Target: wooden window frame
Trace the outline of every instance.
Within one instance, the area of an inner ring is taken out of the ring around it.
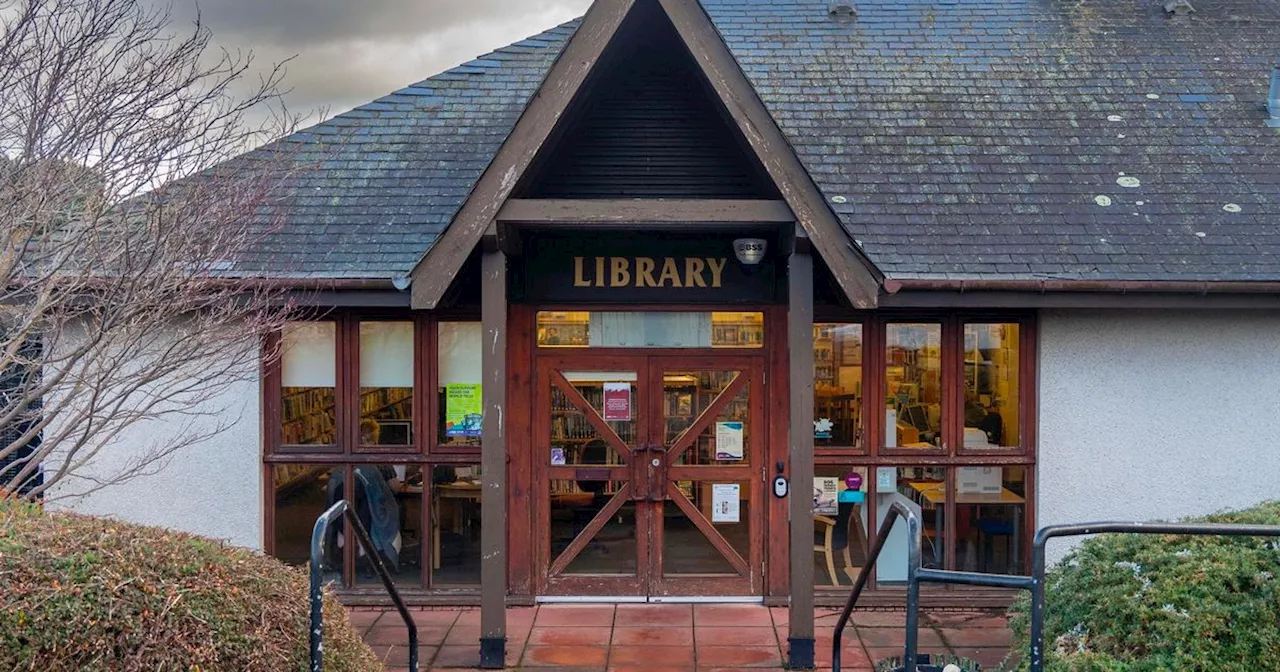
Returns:
[[[419,562],[421,569],[420,583],[408,590],[478,594],[479,584],[437,583],[431,566],[434,483],[431,476],[436,466],[480,466],[480,445],[446,446],[438,441],[438,325],[443,322],[479,322],[479,316],[465,311],[428,314],[399,311],[339,311],[317,316],[313,320],[335,322],[337,341],[335,424],[337,445],[282,445],[282,365],[278,355],[282,340],[282,332],[264,334],[261,347],[262,467],[264,527],[263,549],[268,556],[275,553],[276,524],[274,468],[285,463],[345,469],[344,497],[354,502],[353,469],[358,465],[403,465],[423,470],[423,493],[419,529],[423,531]],[[359,446],[359,368],[360,326],[361,322],[410,322],[414,324],[414,396],[412,404],[412,444],[407,446]],[[381,593],[381,589],[358,584],[355,575],[356,550],[353,544],[343,545],[343,591],[350,594]]]
[[[864,429],[869,438],[866,451],[842,447],[815,447],[815,467],[866,468],[866,519],[871,523],[868,533],[873,539],[878,513],[874,494],[875,472],[878,467],[944,467],[947,493],[943,524],[947,530],[957,530],[956,479],[957,467],[976,466],[1004,467],[1019,466],[1025,467],[1026,489],[1022,528],[1022,567],[1029,567],[1031,540],[1035,534],[1036,504],[1037,345],[1038,341],[1036,315],[1026,312],[975,312],[885,311],[868,314],[821,310],[814,318],[814,324],[864,324],[863,401],[867,409]],[[943,443],[947,448],[932,450],[889,448],[884,446],[886,344],[886,325],[893,323],[942,323]],[[966,324],[1018,324],[1019,330],[1018,414],[1020,446],[995,449],[963,449],[963,440],[963,329]],[[957,539],[949,533],[944,554],[945,567],[956,567]],[[844,596],[848,588],[819,585],[814,586],[819,595]],[[958,586],[930,587],[939,591],[962,591],[974,589]],[[874,572],[869,587],[878,588]]]

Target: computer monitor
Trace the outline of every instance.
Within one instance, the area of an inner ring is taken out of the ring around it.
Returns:
[[[920,431],[926,431],[930,429],[927,408],[922,404],[909,404],[902,407],[899,412],[899,420],[914,427]]]

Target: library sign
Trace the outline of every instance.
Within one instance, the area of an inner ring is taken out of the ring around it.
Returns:
[[[686,236],[657,238],[543,237],[531,241],[522,260],[524,267],[522,288],[513,288],[513,293],[527,301],[577,303],[772,303],[777,299],[776,270],[772,254],[756,267],[746,268],[734,256],[731,239]]]

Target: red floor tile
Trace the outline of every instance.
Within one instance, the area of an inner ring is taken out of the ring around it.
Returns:
[[[554,627],[536,627],[532,629],[528,639],[528,646],[609,646],[612,631],[611,627],[584,627],[556,626]]]
[[[610,666],[621,665],[650,666],[683,666],[687,669],[691,669],[694,665],[694,651],[692,647],[659,647],[637,646],[615,646],[610,651],[609,662]]]
[[[1012,642],[1012,632],[1007,628],[944,628],[939,631],[944,639],[953,647],[998,648],[1008,648]]]
[[[366,642],[372,644],[389,644],[408,645],[408,633],[406,627],[398,624],[394,626],[377,625],[370,629],[363,637]],[[448,626],[421,626],[417,627],[419,644],[429,646],[438,646],[443,643],[449,630]]]
[[[905,613],[901,611],[854,611],[851,615],[851,623],[856,626],[867,627],[891,627],[902,628],[905,624]],[[839,617],[839,612],[833,612],[832,623]]]
[[[461,612],[457,610],[432,610],[410,609],[414,621],[418,626],[429,625],[452,625],[457,621]],[[387,610],[387,617],[380,623],[384,625],[392,622],[400,624],[404,623],[395,609]]]
[[[773,622],[775,626],[784,626],[788,624],[789,620],[789,608],[785,607],[771,607],[769,609]]]
[[[683,626],[688,627],[693,625],[693,610],[692,605],[668,604],[623,604],[616,607],[615,626]]]
[[[534,621],[535,627],[540,626],[613,626],[614,605],[550,605],[540,607]]]
[[[447,635],[443,643],[446,646],[460,646],[464,645],[473,647],[478,649],[480,638],[480,630],[479,626],[465,626],[457,625],[452,628]]]
[[[773,621],[768,609],[758,605],[709,605],[699,604],[694,606],[694,626],[773,626]]]
[[[966,629],[981,628],[1007,628],[1007,618],[998,612],[988,611],[980,611],[976,612],[927,612],[922,615],[922,619],[943,628],[962,628]]]
[[[669,666],[641,664],[639,665],[612,665],[607,668],[608,672],[691,672],[693,668],[687,665],[677,665]]]
[[[698,667],[780,667],[783,662],[778,647],[713,646],[698,646],[696,652]]]
[[[537,647],[531,646],[526,649],[521,662],[521,666],[530,667],[563,666],[568,667],[595,667],[604,668],[608,658],[608,647],[570,646],[549,646]]]
[[[616,626],[613,630],[612,645],[617,646],[680,647],[693,647],[694,635],[692,628],[679,628],[663,626]]]
[[[869,648],[901,647],[905,645],[905,628],[871,628],[857,628],[857,634],[864,645]],[[918,632],[917,647],[922,650],[939,648],[946,646],[935,630],[928,628],[920,628]]]
[[[383,610],[375,611],[348,611],[348,618],[351,625],[357,629],[373,625],[383,614]]]
[[[431,662],[432,669],[452,667],[462,668],[467,667],[474,668],[479,666],[479,646],[477,644],[464,646],[451,646],[447,645],[440,648]]]
[[[696,644],[700,646],[777,646],[778,642],[775,630],[771,627],[698,627],[693,631]]]

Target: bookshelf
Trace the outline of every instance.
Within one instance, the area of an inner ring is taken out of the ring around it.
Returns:
[[[335,408],[335,389],[331,387],[318,387],[296,388],[284,387],[282,391],[281,406],[282,420],[282,444],[287,445],[332,445],[336,443]]]
[[[862,341],[860,328],[856,333],[841,335],[840,327],[856,327],[857,325],[815,324],[813,328],[814,350],[815,420],[824,418],[833,421],[831,439],[815,439],[825,445],[862,447],[860,408],[862,381]]]
[[[589,442],[604,440],[588,420],[585,413],[573,404],[559,387],[553,385],[551,389],[551,421],[550,425],[551,447],[564,450],[565,466],[600,467],[621,465],[625,463],[611,444],[607,446],[604,464],[587,464],[583,462],[583,450]],[[603,382],[577,383],[576,388],[592,408],[603,409]],[[634,446],[636,439],[636,423],[632,421],[614,421],[608,423],[623,442]],[[586,494],[575,481],[551,480],[551,495]],[[604,494],[611,494],[617,492],[617,483],[610,482]]]
[[[664,431],[665,443],[669,446],[694,423],[704,409],[711,405],[734,379],[732,372],[718,371],[702,371],[698,372],[669,372],[664,375],[663,397],[664,411]],[[716,464],[714,445],[716,426],[712,425],[695,439],[694,446],[676,458],[678,464]],[[749,416],[749,401],[745,389],[723,408],[716,421],[738,421],[746,423]]]

